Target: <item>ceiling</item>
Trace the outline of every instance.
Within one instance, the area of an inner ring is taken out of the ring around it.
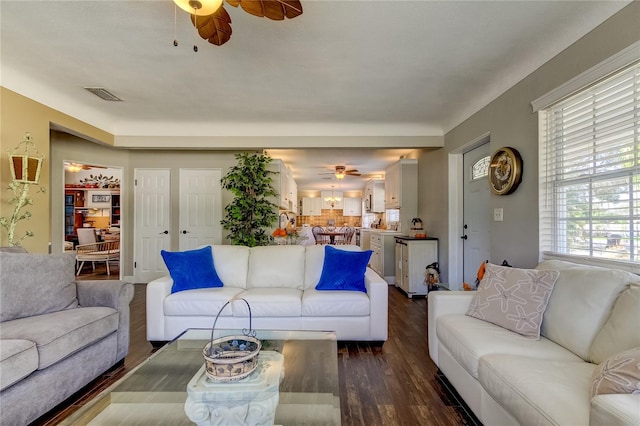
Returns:
[[[629,3],[625,1],[490,1],[368,0],[356,1],[302,0],[304,12],[299,18],[277,22],[259,18],[225,4],[232,21],[233,34],[230,41],[219,48],[197,38],[186,13],[175,9],[172,1],[14,1],[0,0],[1,67],[0,83],[5,87],[101,128],[119,137],[158,137],[159,144],[172,142],[166,136],[204,138],[266,137],[271,138],[323,137],[392,138],[441,136]],[[401,142],[381,146],[364,142],[347,150],[281,151],[279,157],[287,157],[303,190],[319,168],[330,168],[340,164],[369,173],[378,172],[407,151]],[[86,86],[105,87],[124,102],[106,102],[82,89]],[[193,53],[194,40],[199,46],[199,53]],[[216,141],[207,148],[216,149]]]

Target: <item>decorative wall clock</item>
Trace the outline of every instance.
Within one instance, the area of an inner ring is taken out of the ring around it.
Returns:
[[[492,191],[496,194],[501,195],[506,195],[515,191],[520,183],[522,176],[522,160],[520,154],[516,149],[508,147],[504,147],[497,150],[493,155],[491,159],[489,175],[489,180]]]

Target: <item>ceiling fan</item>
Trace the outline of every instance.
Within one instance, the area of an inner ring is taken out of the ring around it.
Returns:
[[[332,174],[334,175],[336,179],[340,180],[344,179],[345,176],[361,176],[361,175],[357,169],[351,169],[347,170],[345,166],[339,165],[341,166],[335,166],[335,172],[320,173],[323,174]]]
[[[176,5],[191,14],[191,20],[200,37],[212,44],[220,46],[229,41],[232,33],[230,16],[222,5],[223,0],[173,0]],[[255,16],[264,17],[274,20],[292,19],[304,13],[299,0],[226,0],[226,3],[234,7],[240,6],[246,12]],[[194,46],[193,50],[197,52],[197,46]],[[174,46],[179,45],[174,39]]]
[[[107,167],[91,165],[69,162],[70,163],[65,163],[65,165],[68,171],[73,172],[78,172],[81,170],[103,169],[104,169],[108,168]]]

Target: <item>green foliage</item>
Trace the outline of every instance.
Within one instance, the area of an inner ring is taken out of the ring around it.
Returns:
[[[269,199],[278,195],[272,185],[271,175],[276,173],[267,169],[272,158],[261,154],[252,154],[244,153],[234,155],[238,161],[237,165],[231,168],[221,181],[223,188],[231,192],[235,197],[233,201],[225,207],[225,218],[221,222],[224,229],[230,231],[228,237],[234,245],[242,245],[251,247],[269,244],[269,236],[265,229],[270,228],[277,219],[277,205]]]

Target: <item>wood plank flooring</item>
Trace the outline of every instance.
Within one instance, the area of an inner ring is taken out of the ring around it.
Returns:
[[[440,374],[428,355],[426,298],[409,299],[399,289],[389,286],[389,340],[381,346],[364,342],[338,342],[338,355],[342,425],[477,425],[481,424],[461,402],[444,377]],[[35,425],[55,425],[148,357],[154,350],[146,340],[146,296],[144,284],[136,284],[134,298],[131,304],[131,340],[129,352],[123,365],[105,374],[72,397],[59,407],[36,421]],[[82,274],[81,279],[108,279],[104,272],[96,268],[96,274]]]

